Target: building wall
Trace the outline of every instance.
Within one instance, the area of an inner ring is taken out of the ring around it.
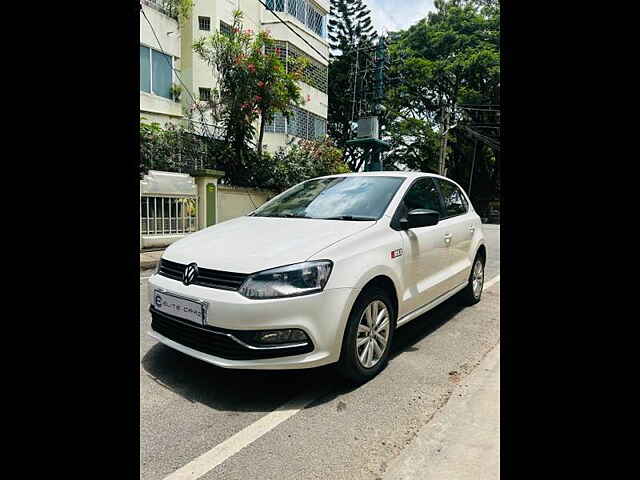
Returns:
[[[174,57],[174,67],[179,70],[182,44],[177,21],[156,9],[147,5],[143,4],[143,10],[152,25],[161,43],[161,47],[156,39],[151,28],[140,11],[140,45],[160,51],[164,50],[165,53]],[[181,121],[183,116],[181,104],[172,100],[150,93],[140,91],[140,117],[149,122],[157,122],[164,126],[168,122],[175,123]]]
[[[184,28],[182,39],[182,77],[189,86],[195,97],[199,97],[199,88],[214,88],[215,84],[212,69],[193,52],[192,45],[198,38],[209,36],[220,28],[220,21],[233,25],[233,11],[239,9],[244,13],[243,28],[256,31],[269,30],[274,39],[290,42],[322,65],[327,65],[326,61],[289,30],[257,0],[195,0],[191,21]],[[327,118],[328,104],[328,97],[326,93],[301,82],[301,93],[306,102],[303,108],[325,119]],[[329,57],[328,42],[313,33],[297,19],[285,13],[279,12],[278,15],[298,32],[327,58]],[[266,132],[263,144],[267,146],[267,151],[274,151],[299,137],[284,134]],[[210,17],[211,31],[199,31],[199,16]],[[329,12],[329,1],[322,0],[314,3]],[[191,98],[183,94],[182,101],[186,109],[191,103]],[[257,121],[256,128],[260,127]]]
[[[217,224],[236,217],[245,215],[258,207],[274,196],[271,192],[253,189],[237,188],[219,185],[218,188],[217,218],[218,216]]]
[[[274,39],[289,42],[320,64],[327,65],[326,61],[285,26],[257,0],[195,0],[191,19],[183,25],[179,26],[176,20],[143,3],[143,10],[153,25],[165,52],[174,57],[174,66],[180,72],[180,76],[195,98],[199,100],[199,88],[215,88],[215,83],[212,68],[203,61],[192,50],[193,43],[199,38],[208,36],[219,29],[221,21],[233,25],[233,10],[240,9],[244,14],[244,28],[256,31],[268,30]],[[180,103],[149,93],[140,91],[140,116],[150,122],[157,122],[162,124],[183,122],[183,111],[193,103],[191,95],[183,88]],[[301,82],[301,93],[305,102],[302,108],[325,119],[328,111],[328,95],[322,91]],[[277,14],[328,59],[329,53],[327,40],[319,37],[295,17],[283,11]],[[265,132],[264,144],[267,151],[273,151],[300,138],[289,134]],[[149,26],[141,13],[140,18],[140,44],[149,47],[161,50]],[[211,31],[199,31],[199,16],[210,17]],[[316,0],[314,4],[328,12],[329,8],[329,0]],[[178,78],[174,75],[174,83],[179,84]],[[256,128],[260,127],[257,121]]]

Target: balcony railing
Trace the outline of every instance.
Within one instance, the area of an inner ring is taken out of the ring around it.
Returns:
[[[307,0],[266,0],[267,7],[273,11],[287,13],[294,17],[316,34],[323,39],[327,39],[326,16],[313,2]]]
[[[178,18],[178,10],[175,0],[141,0],[142,4],[150,7],[168,16],[177,20]]]

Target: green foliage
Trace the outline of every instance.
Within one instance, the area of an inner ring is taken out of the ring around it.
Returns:
[[[226,34],[217,32],[210,36],[199,39],[193,45],[194,51],[214,69],[214,83],[218,87],[213,90],[209,101],[189,110],[190,118],[197,112],[206,111],[223,132],[224,141],[231,146],[232,155],[225,159],[224,169],[232,182],[237,183],[243,181],[239,176],[244,164],[248,163],[256,131],[254,124],[260,119],[259,137],[255,145],[257,155],[261,155],[264,128],[277,111],[290,118],[293,105],[300,105],[303,101],[298,83],[309,60],[304,59],[290,60],[288,70],[282,63],[276,53],[268,53],[274,41],[266,30],[256,34],[251,30],[243,30],[241,11],[235,11],[232,31]]]
[[[194,4],[192,0],[162,0],[160,5],[162,9],[166,11],[169,15],[177,19],[181,25],[188,21],[191,17],[192,11]]]
[[[164,129],[156,122],[147,123],[140,120],[140,152],[139,171],[140,179],[150,169],[186,173],[201,168],[216,168],[216,158],[225,150],[220,142],[212,142],[205,138],[194,135],[183,127],[170,124]]]
[[[331,49],[338,50],[344,52],[350,49],[355,45],[363,45],[366,43],[372,43],[377,36],[377,32],[374,31],[371,23],[370,12],[362,0],[331,0],[330,9],[330,18],[328,22],[328,30]]]
[[[180,85],[173,83],[171,86],[171,95],[174,101],[179,102],[182,91],[182,87]]]
[[[361,0],[331,0],[331,8],[328,26],[330,47],[332,51],[329,67],[329,92],[328,122],[327,129],[329,135],[336,140],[337,146],[343,149],[346,162],[354,168],[357,162],[354,150],[346,146],[346,141],[352,138],[352,94],[347,92],[354,87],[353,70],[357,60],[361,72],[365,67],[365,58],[356,55],[356,48],[362,48],[373,45],[377,35],[371,24],[370,12]]]
[[[385,127],[385,139],[393,145],[385,161],[394,161],[409,168],[424,171],[437,171],[441,136],[445,121],[442,110],[450,112],[450,125],[461,121],[464,116],[460,104],[499,104],[500,72],[500,13],[498,0],[434,0],[436,10],[407,30],[395,33],[389,51],[395,63],[388,76],[402,80],[388,90],[385,104],[387,111],[381,122]],[[484,203],[484,199],[499,194],[499,154],[480,144],[475,163],[472,199]],[[447,175],[468,188],[474,144],[462,128],[454,128],[449,134],[447,165]]]
[[[341,173],[347,173],[351,170],[342,160],[342,151],[328,138],[321,141],[309,140],[302,140],[287,150],[281,149],[268,161],[267,175],[264,179],[263,186],[276,191],[282,191],[302,181],[317,177]]]
[[[321,141],[303,140],[286,150],[282,148],[272,155],[267,153],[259,154],[254,150],[248,151],[242,163],[236,165],[236,175],[233,179],[226,174],[221,183],[242,187],[260,188],[280,192],[302,181],[320,176],[350,172],[349,168],[341,161],[342,153],[329,138]],[[207,168],[223,170],[234,153],[228,144],[192,134],[186,128],[170,124],[163,128],[157,123],[146,123],[140,120],[140,157],[139,170],[140,178],[151,169],[187,173],[197,169]]]

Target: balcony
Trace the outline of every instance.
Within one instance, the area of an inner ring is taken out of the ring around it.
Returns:
[[[177,0],[141,0],[142,4],[154,9],[176,20],[178,19],[178,15]]]
[[[306,27],[307,31],[308,30],[325,41],[327,38],[327,14],[313,2],[308,0],[266,0],[267,8],[279,13],[283,13],[296,20]]]

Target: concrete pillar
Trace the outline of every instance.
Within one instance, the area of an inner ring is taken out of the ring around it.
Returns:
[[[218,179],[224,175],[223,171],[205,169],[190,173],[195,179],[197,188],[198,204],[198,230],[202,229],[217,223],[218,214],[217,213],[217,185]]]

